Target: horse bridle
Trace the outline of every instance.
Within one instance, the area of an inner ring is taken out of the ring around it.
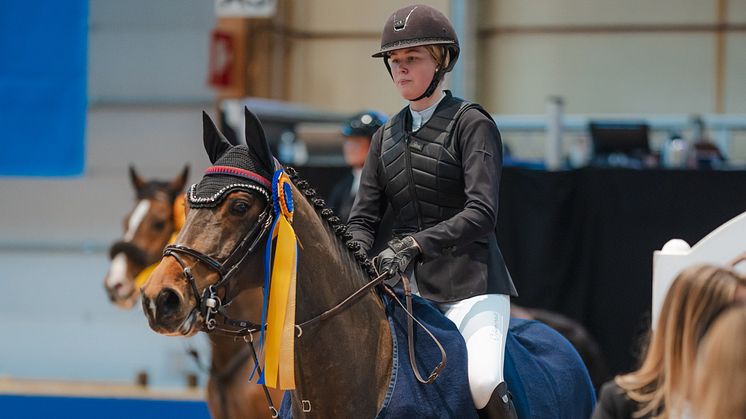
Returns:
[[[231,297],[229,292],[232,279],[248,256],[255,253],[271,226],[273,219],[270,209],[272,205],[267,205],[259,216],[257,221],[234,248],[226,259],[221,262],[214,258],[199,251],[184,245],[176,244],[169,245],[164,248],[163,257],[172,256],[182,268],[182,273],[192,289],[197,306],[204,319],[203,330],[209,333],[216,330],[232,336],[245,336],[262,329],[262,326],[248,320],[235,320],[228,317],[225,309],[230,303]],[[200,293],[190,268],[182,258],[183,254],[193,258],[218,274],[219,278],[217,282],[208,286]],[[219,313],[224,317],[224,325],[218,326],[216,318]],[[219,291],[222,287],[227,289],[223,294],[223,301],[219,296]]]

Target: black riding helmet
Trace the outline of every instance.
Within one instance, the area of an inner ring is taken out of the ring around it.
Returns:
[[[354,115],[342,123],[342,134],[347,137],[354,136],[359,136],[372,137],[375,132],[383,125],[384,125],[388,118],[384,114],[371,110],[367,110]]]
[[[387,60],[390,52],[398,49],[429,45],[442,45],[446,50],[450,59],[448,65],[444,68],[439,67],[426,91],[416,100],[431,96],[445,74],[451,70],[455,64],[459,55],[460,49],[456,32],[447,17],[437,10],[429,6],[418,4],[404,7],[395,11],[387,20],[382,32],[380,50],[371,56],[375,58],[382,57],[385,65],[391,76],[391,69]]]

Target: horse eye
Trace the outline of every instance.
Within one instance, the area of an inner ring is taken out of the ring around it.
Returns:
[[[157,221],[153,221],[152,226],[153,229],[157,231],[160,231],[164,229],[165,227],[165,221],[159,220],[155,220]]]
[[[247,213],[249,209],[249,205],[247,202],[243,201],[234,201],[231,206],[230,210],[232,214],[237,215],[243,215]]]

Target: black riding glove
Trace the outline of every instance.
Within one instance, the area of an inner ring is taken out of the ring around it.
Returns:
[[[421,252],[419,246],[412,236],[407,236],[402,239],[394,239],[388,242],[388,247],[381,252],[378,256],[378,269],[380,273],[385,273],[390,277],[399,272],[403,272],[407,267]]]

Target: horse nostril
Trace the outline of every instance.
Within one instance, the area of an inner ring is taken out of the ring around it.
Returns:
[[[163,315],[167,315],[172,314],[177,311],[180,305],[180,299],[177,293],[171,289],[167,288],[159,293],[156,300],[156,304],[159,310]]]

